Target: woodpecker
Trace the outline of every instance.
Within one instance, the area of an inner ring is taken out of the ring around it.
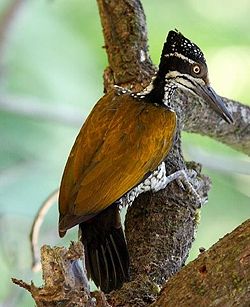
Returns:
[[[206,61],[200,48],[176,30],[169,32],[163,48],[158,71],[149,86],[141,92],[133,93],[125,89],[114,89],[100,99],[95,106],[80,130],[67,161],[61,182],[59,198],[59,234],[62,238],[67,230],[79,224],[80,238],[84,245],[86,266],[88,275],[102,291],[107,293],[121,287],[123,283],[129,280],[129,256],[120,218],[119,209],[121,205],[130,205],[138,195],[146,191],[157,191],[164,188],[169,183],[171,176],[167,176],[164,162],[174,142],[177,118],[175,110],[174,92],[178,88],[186,89],[200,97],[221,117],[228,123],[232,123],[233,119],[220,97],[214,92],[209,83]]]

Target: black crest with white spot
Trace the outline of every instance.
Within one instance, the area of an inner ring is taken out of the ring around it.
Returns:
[[[190,68],[193,64],[197,63],[201,65],[206,69],[207,69],[205,57],[199,47],[181,34],[180,32],[176,31],[170,31],[168,35],[162,51],[159,67],[158,76],[164,79],[166,74],[172,71],[177,71],[184,74],[190,74],[191,70]]]
[[[202,52],[198,46],[185,37],[179,32],[177,30],[175,31],[170,31],[167,37],[167,39],[162,52],[162,56],[168,57],[168,56],[173,54],[180,55],[196,62],[206,63],[206,61]]]
[[[152,88],[150,92],[146,97],[146,98],[158,103],[162,102],[169,105],[169,101],[170,101],[174,91],[172,87],[176,88],[171,80],[175,82],[176,76],[180,75],[188,77],[189,75],[193,75],[193,66],[197,63],[202,66],[195,68],[206,72],[207,70],[206,61],[202,52],[199,47],[186,38],[179,32],[175,30],[169,32],[165,43],[164,44],[159,65],[159,69],[155,78],[153,81]],[[200,77],[200,74],[195,74],[194,77]]]
[[[171,110],[178,112],[178,104],[175,104],[174,97],[175,90],[178,88],[191,92],[201,98],[222,118],[229,123],[233,123],[233,118],[221,99],[211,87],[208,76],[208,70],[205,58],[199,47],[186,38],[180,33],[180,32],[176,31],[170,31],[168,35],[162,51],[158,72],[152,80],[151,84],[141,93],[132,94],[134,98],[139,98],[157,105],[166,107]]]

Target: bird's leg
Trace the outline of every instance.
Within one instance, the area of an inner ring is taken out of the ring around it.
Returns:
[[[197,203],[196,208],[201,208],[203,202],[202,201],[200,196],[197,192],[193,185],[191,183],[189,178],[188,177],[187,173],[183,170],[180,170],[171,175],[169,176],[175,175],[176,177],[176,179],[175,179],[178,185],[183,189],[194,196]]]
[[[199,195],[191,183],[189,177],[184,169],[180,170],[177,171],[169,175],[166,174],[165,164],[166,163],[162,162],[157,169],[157,170],[152,173],[148,179],[151,181],[151,185],[152,191],[156,192],[160,190],[165,188],[168,184],[175,180],[176,180],[177,184],[184,190],[193,195],[197,203],[196,208],[200,208],[202,204],[202,201]],[[155,178],[157,179],[156,181],[153,179]]]
[[[179,170],[169,175],[166,174],[165,162],[162,162],[155,171],[154,171],[142,182],[122,197],[119,201],[121,206],[131,205],[136,197],[142,193],[149,191],[156,192],[163,189],[170,183],[176,179],[178,185],[184,190],[193,195],[196,203],[195,209],[200,208],[202,203],[200,196],[190,182],[189,176],[187,174],[185,170]]]

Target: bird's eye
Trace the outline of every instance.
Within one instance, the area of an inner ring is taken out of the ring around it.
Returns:
[[[197,75],[200,74],[201,70],[200,66],[196,64],[192,67],[192,71]]]

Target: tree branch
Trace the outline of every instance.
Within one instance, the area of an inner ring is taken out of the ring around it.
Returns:
[[[85,269],[85,263],[83,258],[84,252],[82,244],[79,242],[77,243],[72,243],[69,249],[67,250],[61,247],[51,248],[48,246],[43,246],[41,250],[43,277],[45,284],[42,288],[37,288],[33,283],[29,284],[15,278],[11,279],[14,283],[30,292],[38,307],[53,306],[58,306],[62,304],[65,306],[97,306],[91,297]]]
[[[39,238],[40,228],[46,215],[48,211],[55,202],[57,201],[59,193],[58,189],[51,193],[43,203],[40,208],[36,215],[35,219],[34,219],[30,233],[31,255],[32,253],[32,270],[35,271],[39,271],[41,268],[39,256],[38,240]]]
[[[219,306],[249,306],[250,298],[249,284],[250,276],[250,220],[248,220],[231,233],[227,235],[206,252],[201,254],[197,259],[189,264],[167,282],[161,293],[159,299],[151,307],[174,306]]]
[[[105,71],[104,76],[104,87],[106,91],[110,90],[114,85],[120,85],[138,90],[143,88],[150,80],[155,71],[148,52],[147,32],[144,13],[141,2],[137,0],[125,0],[117,2],[116,0],[97,0],[102,24],[106,50],[108,58],[109,66]]]
[[[223,98],[225,104],[231,113],[234,119],[234,124],[230,125],[216,115],[212,110],[197,102],[197,98],[191,94],[181,92],[177,97],[177,103],[183,106],[183,111],[185,115],[185,125],[184,130],[188,132],[192,132],[208,136],[248,155],[250,155],[250,107],[229,99]]]

